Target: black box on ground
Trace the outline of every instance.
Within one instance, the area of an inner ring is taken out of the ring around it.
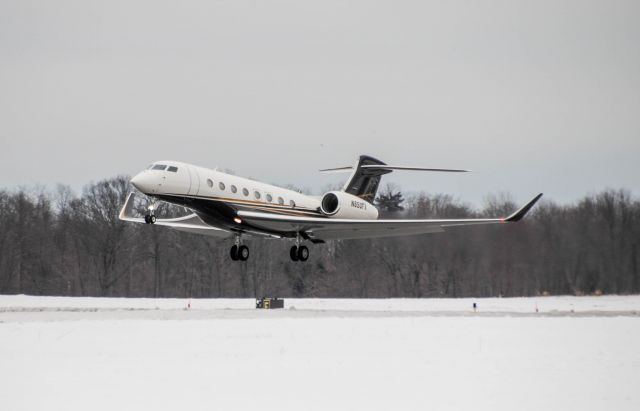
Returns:
[[[266,298],[256,299],[256,308],[269,309],[284,308],[284,301],[283,299],[275,298],[270,298],[264,297]]]

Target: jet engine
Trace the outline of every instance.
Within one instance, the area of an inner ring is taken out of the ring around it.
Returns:
[[[355,219],[367,219],[374,220],[378,218],[378,209],[370,203],[356,196],[340,191],[332,191],[327,193],[322,197],[321,204],[321,212],[326,215],[332,218]]]

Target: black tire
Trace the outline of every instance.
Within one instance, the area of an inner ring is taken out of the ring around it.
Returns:
[[[230,250],[230,256],[233,261],[238,261],[238,247],[237,245],[233,245]]]
[[[298,247],[294,245],[294,246],[291,247],[290,252],[290,257],[292,261],[298,261]]]
[[[249,250],[247,246],[245,245],[243,245],[238,248],[238,254],[237,252],[238,258],[239,260],[244,261],[248,260],[249,256]]]
[[[144,218],[146,224],[150,224],[149,217],[150,217],[149,215],[145,215]]]
[[[156,220],[156,219],[155,215],[151,215],[149,218],[149,222],[152,224],[155,224]]]
[[[309,251],[307,247],[305,246],[300,246],[297,251],[297,256],[299,261],[307,261],[307,260],[309,256]]]

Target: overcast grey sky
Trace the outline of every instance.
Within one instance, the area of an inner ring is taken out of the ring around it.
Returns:
[[[561,203],[607,187],[625,187],[640,195],[640,1],[370,1],[129,1],[0,1],[0,186],[66,183],[78,190],[87,182],[119,174],[134,174],[153,160],[173,159],[210,167],[219,166],[267,182],[296,184],[316,191],[345,177],[317,173],[318,168],[351,165],[359,154],[370,154],[392,164],[473,169],[473,174],[395,173],[388,178],[406,189],[443,192],[476,203],[488,192],[511,191],[519,202],[541,191]]]

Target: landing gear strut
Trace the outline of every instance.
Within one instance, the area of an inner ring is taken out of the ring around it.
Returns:
[[[240,235],[236,236],[236,240],[235,244],[231,247],[230,252],[230,256],[233,261],[244,261],[248,260],[249,256],[249,248],[245,245],[240,245]]]

